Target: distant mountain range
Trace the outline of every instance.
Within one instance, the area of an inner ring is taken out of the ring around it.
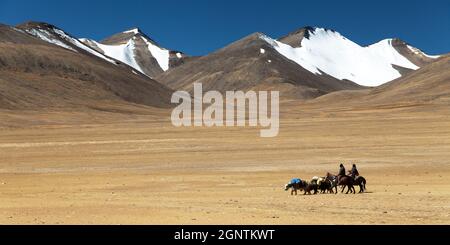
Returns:
[[[405,84],[394,80],[402,81],[420,73],[422,67],[435,72],[436,67],[445,67],[448,55],[432,56],[399,39],[386,39],[366,47],[360,46],[333,30],[314,27],[304,27],[278,39],[274,39],[262,33],[254,33],[210,54],[200,57],[192,57],[180,51],[165,49],[136,27],[99,41],[75,37],[68,32],[50,24],[37,22],[29,22],[13,27],[0,25],[0,108],[21,108],[55,106],[86,106],[96,102],[121,101],[159,107],[169,106],[171,91],[181,89],[192,91],[193,82],[201,82],[205,90],[279,90],[283,99],[310,100],[336,91],[347,90],[360,90],[383,85],[375,91],[388,90],[390,94],[398,88],[392,84]]]
[[[364,86],[377,86],[398,78],[434,61],[440,56],[431,56],[398,39],[387,39],[366,47],[362,47],[344,37],[335,31],[319,28],[305,27],[277,40],[271,38],[261,33],[255,33],[211,54],[194,60],[184,65],[170,70],[155,78],[174,89],[191,89],[192,82],[202,82],[207,89],[225,90],[242,89],[246,90],[267,88],[276,89],[284,92],[284,97],[299,99],[311,99],[334,91],[350,89],[360,89]]]

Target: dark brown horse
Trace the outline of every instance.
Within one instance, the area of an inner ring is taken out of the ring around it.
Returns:
[[[318,187],[317,183],[307,183],[306,187],[302,190],[304,190],[304,195],[306,195],[308,193],[310,195],[312,194],[311,191],[315,191],[313,193],[315,196],[318,192]]]
[[[328,180],[331,184],[331,191],[333,194],[333,189],[334,187],[334,192],[336,195],[338,191],[337,190],[338,183],[337,176],[333,175],[329,173],[327,173],[326,176],[326,180]]]
[[[335,185],[334,184],[335,190],[336,195],[337,193],[337,186],[343,186],[341,193],[343,193],[345,189],[345,187],[348,187],[348,189],[346,193],[347,195],[349,192],[353,193],[357,193],[356,192],[353,186],[354,184],[354,179],[349,176],[343,175],[345,176],[338,176],[327,173],[327,179],[331,180]]]
[[[346,186],[348,189],[346,193],[347,195],[349,192],[355,194],[356,192],[355,188],[354,187],[355,181],[351,176],[343,175],[345,176],[340,175],[342,176],[338,176],[338,186],[343,186],[341,193],[343,193],[345,189]]]
[[[318,183],[318,187],[320,191],[322,194],[329,193],[334,193],[333,189],[334,187],[332,181],[325,177],[320,181]]]
[[[366,188],[366,179],[362,176],[357,176],[354,181],[354,184],[359,186],[360,188],[359,194],[360,193],[361,193],[365,192]]]

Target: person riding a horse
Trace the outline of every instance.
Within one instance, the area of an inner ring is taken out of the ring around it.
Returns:
[[[345,168],[343,164],[340,164],[340,167],[338,176],[344,176],[345,174]]]
[[[346,175],[345,168],[343,164],[341,162],[339,172],[337,176],[339,181],[339,178]]]
[[[356,167],[356,164],[353,164],[352,168],[350,172],[352,178],[355,179],[358,175],[359,177],[359,173]]]

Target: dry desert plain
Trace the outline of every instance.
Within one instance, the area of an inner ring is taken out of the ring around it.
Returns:
[[[258,128],[174,128],[169,121],[169,111],[161,110],[154,113],[128,113],[124,110],[96,112],[26,112],[2,111],[0,137],[0,224],[450,224],[450,108],[446,105],[421,105],[388,108],[332,109],[314,108],[288,103],[282,106],[280,133],[276,138],[260,138]],[[340,162],[344,162],[348,169],[355,162],[368,181],[366,194],[323,194],[308,196],[292,196],[282,188],[293,177],[308,179],[316,175],[322,176],[328,171],[336,173]]]

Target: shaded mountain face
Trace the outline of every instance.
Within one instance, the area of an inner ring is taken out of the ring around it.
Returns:
[[[360,89],[362,87],[352,82],[338,80],[325,74],[319,76],[312,73],[287,58],[275,50],[275,48],[268,42],[263,34],[259,33],[255,33],[240,40],[224,48],[206,56],[202,57],[170,70],[160,75],[156,79],[174,89],[192,90],[194,82],[202,83],[205,90],[217,90],[222,92],[230,90],[280,90],[282,98],[305,99],[311,99],[330,92],[345,89]]]
[[[314,27],[307,26],[290,33],[289,34],[278,39],[281,42],[289,45],[294,48],[298,48],[303,46],[301,44],[304,38],[308,39],[309,38],[311,33],[314,33],[315,29]]]
[[[154,77],[174,67],[184,63],[187,57],[184,53],[177,51],[173,51],[163,48],[137,28],[116,34],[99,42],[89,39],[84,38],[80,39],[83,43],[105,55],[121,61],[122,62],[145,74],[150,77]]]
[[[155,107],[169,107],[172,90],[145,76],[136,72],[128,66],[116,62],[108,57],[104,58],[101,54],[94,54],[90,48],[81,46],[69,35],[65,36],[50,25],[39,25],[40,31],[36,32],[23,26],[19,29],[4,25],[0,26],[0,109],[31,109],[36,110],[52,108],[85,107],[94,108],[101,104],[140,104]]]

